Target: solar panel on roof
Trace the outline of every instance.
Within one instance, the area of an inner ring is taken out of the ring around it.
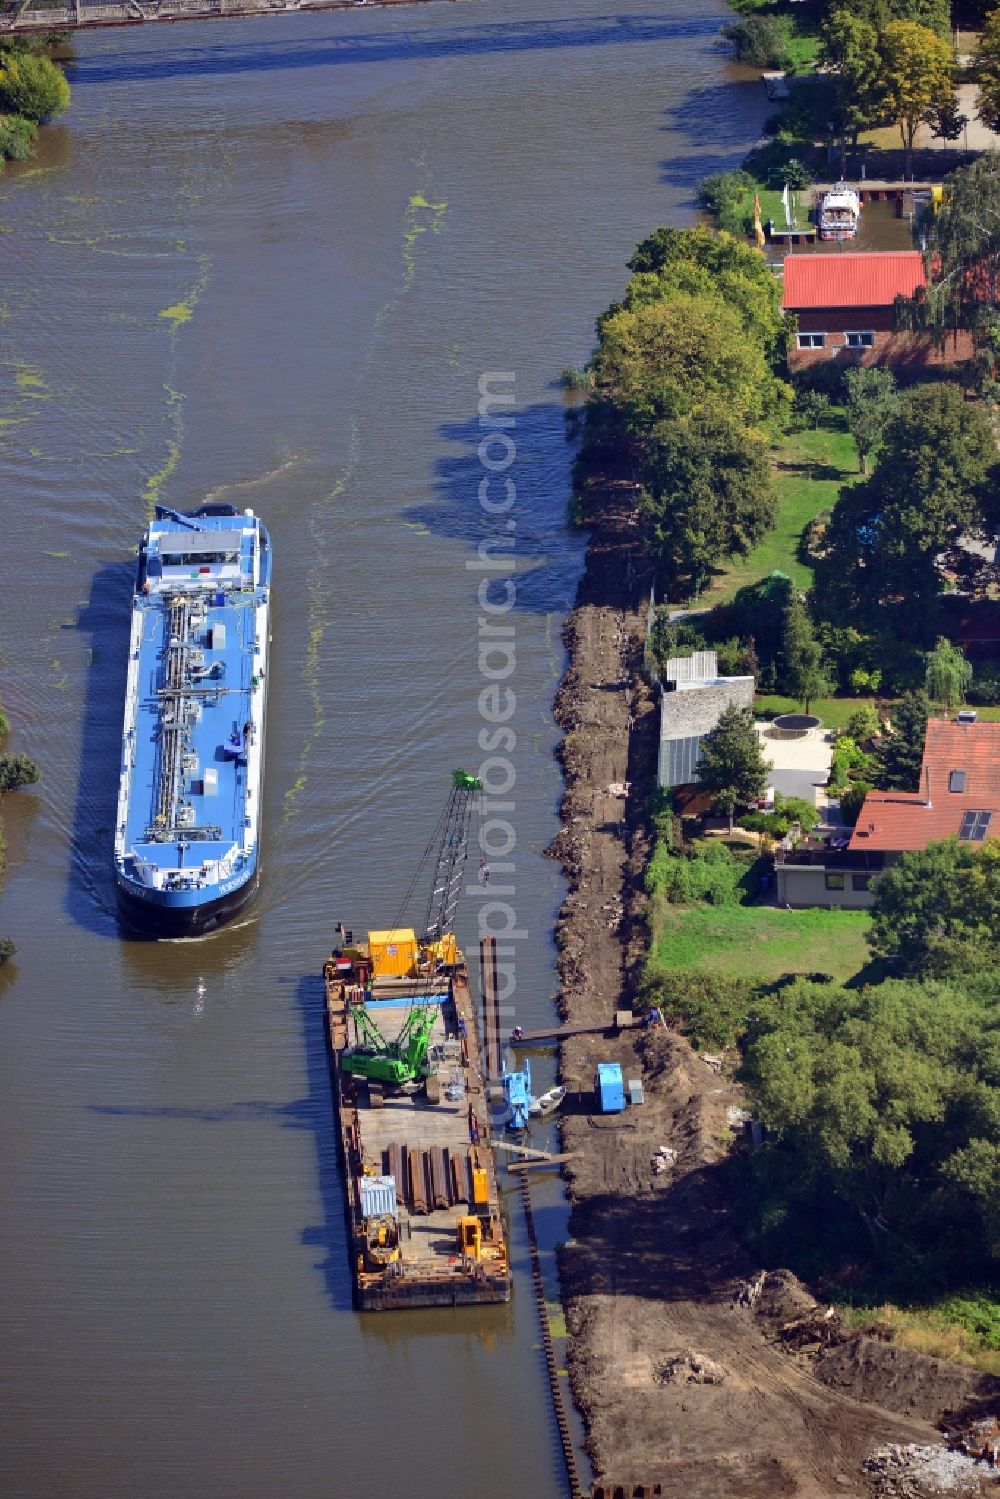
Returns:
[[[989,828],[992,816],[992,811],[982,811],[970,810],[965,813],[959,831],[959,838],[963,841],[983,841]]]
[[[966,781],[966,775],[964,770],[954,770],[950,772],[949,783],[949,791],[961,793],[965,791]]]

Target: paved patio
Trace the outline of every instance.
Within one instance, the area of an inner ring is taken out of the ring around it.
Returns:
[[[759,722],[756,726],[761,739],[764,756],[774,766],[768,781],[776,791],[813,802],[826,818],[828,803],[825,785],[828,778],[832,755],[832,743],[827,739],[828,730],[824,728],[811,730],[802,739],[771,738],[770,724]],[[836,803],[832,809],[836,818]]]

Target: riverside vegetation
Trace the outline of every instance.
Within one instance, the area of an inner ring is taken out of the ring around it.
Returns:
[[[31,156],[39,126],[63,113],[70,104],[70,89],[62,70],[48,54],[57,39],[49,34],[35,37],[0,37],[0,172],[6,160],[24,160]]]
[[[827,400],[786,383],[783,360],[789,333],[764,256],[731,235],[701,230],[659,229],[637,248],[624,298],[598,320],[576,479],[576,515],[584,522],[610,490],[631,507],[645,568],[658,596],[677,604],[705,590],[709,611],[674,619],[664,604],[654,609],[645,662],[654,675],[667,657],[710,647],[726,673],[752,673],[766,693],[843,705],[830,782],[848,812],[858,809],[870,785],[915,790],[928,713],[970,699],[995,706],[1000,690],[996,667],[971,668],[948,636],[959,596],[964,607],[991,596],[996,582],[980,541],[1000,522],[997,447],[987,408],[949,382],[898,390],[889,375],[860,371]],[[771,1142],[758,1156],[733,1155],[729,1169],[750,1246],[763,1263],[790,1265],[828,1293],[853,1302],[855,1319],[892,1323],[899,1339],[993,1365],[1000,1350],[1000,1018],[994,976],[1000,956],[1000,844],[964,849],[954,840],[908,856],[878,881],[873,912],[781,911],[759,900],[767,843],[812,810],[777,804],[772,814],[751,810],[767,777],[750,714],[734,709],[708,738],[708,792],[730,823],[730,836],[706,837],[674,813],[670,793],[656,793],[649,810],[653,852],[645,875],[650,935],[639,995],[699,1044],[727,1051]],[[782,514],[794,506],[796,524],[782,533]],[[809,479],[825,449],[836,459]],[[815,483],[815,510],[799,491]],[[791,464],[776,482],[775,461]],[[779,487],[796,470],[794,491]]]

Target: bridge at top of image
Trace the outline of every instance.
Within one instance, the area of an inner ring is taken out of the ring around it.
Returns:
[[[175,22],[208,19],[227,19],[351,9],[360,7],[421,3],[421,0],[71,0],[59,6],[33,4],[31,0],[17,0],[14,4],[0,0],[0,35],[56,31],[73,31],[102,27],[141,25],[154,22]]]

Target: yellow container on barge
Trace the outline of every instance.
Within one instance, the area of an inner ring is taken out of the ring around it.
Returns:
[[[377,1311],[433,1306],[503,1303],[510,1299],[511,1281],[476,1016],[465,963],[450,932],[433,944],[418,944],[410,932],[371,932],[368,942],[348,945],[331,955],[324,965],[325,1011],[335,1114],[345,1187],[345,1204],[355,1301],[358,1309]],[[399,1084],[357,1074],[359,1064],[380,1054],[373,1035],[392,1057],[410,1056],[414,1031],[421,1041],[419,1074]]]

